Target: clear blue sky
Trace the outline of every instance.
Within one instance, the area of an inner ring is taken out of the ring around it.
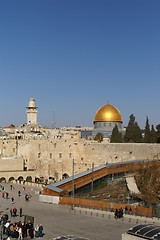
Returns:
[[[99,107],[106,104],[108,98],[110,103],[120,110],[125,127],[128,123],[129,116],[133,113],[140,127],[145,127],[146,116],[150,117],[149,122],[155,126],[160,123],[160,111],[159,107],[160,97],[160,0],[153,0],[95,0],[0,0],[0,126],[12,124],[18,125],[26,122],[26,112],[25,108],[28,104],[30,97],[34,97],[38,108],[38,122],[43,126],[52,126],[52,122],[55,117],[57,127],[64,126],[92,126],[95,114]]]

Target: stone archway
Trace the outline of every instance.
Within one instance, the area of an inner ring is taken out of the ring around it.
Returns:
[[[12,182],[16,179],[14,177],[10,177],[8,181],[11,182]]]
[[[23,182],[23,180],[24,180],[22,176],[19,176],[17,180],[19,181],[19,183]]]
[[[6,183],[6,179],[7,178],[4,177],[0,178],[0,182]]]
[[[65,179],[69,177],[70,176],[66,173],[65,173],[62,175],[62,179]]]
[[[31,176],[27,176],[26,181],[27,182],[32,182],[32,177]]]
[[[37,177],[35,177],[35,183],[40,183],[41,181],[41,179]]]
[[[54,177],[51,177],[50,175],[49,179],[49,183],[53,183],[55,181]]]

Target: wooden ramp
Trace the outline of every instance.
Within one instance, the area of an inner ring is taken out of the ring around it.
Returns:
[[[135,178],[134,176],[126,176],[126,181],[128,189],[129,190],[131,194],[140,194],[140,192],[138,188],[136,183]]]

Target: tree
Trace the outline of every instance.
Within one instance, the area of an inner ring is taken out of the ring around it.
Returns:
[[[124,137],[124,141],[127,142],[134,143],[138,143],[142,142],[142,135],[140,127],[139,127],[137,122],[135,122],[135,118],[133,114],[132,115],[131,113],[130,118],[128,125],[126,129],[126,132]]]
[[[111,143],[122,143],[122,134],[119,132],[117,124],[116,124],[114,128],[113,129],[112,134],[110,140]]]
[[[151,141],[151,135],[149,121],[148,116],[146,119],[146,124],[144,132],[144,142],[146,143],[150,143]]]
[[[157,143],[160,143],[160,125],[159,123],[156,127],[157,131]]]
[[[95,137],[94,140],[99,141],[97,142],[102,142],[103,140],[103,134],[99,132],[98,132]]]
[[[150,135],[151,135],[150,138],[151,138],[150,142],[153,143],[157,143],[157,135],[153,125],[152,124]]]

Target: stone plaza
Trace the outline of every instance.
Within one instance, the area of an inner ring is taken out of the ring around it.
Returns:
[[[2,193],[0,193],[0,208],[1,214],[5,214],[7,212],[11,221],[16,222],[20,220],[23,221],[24,219],[24,215],[34,216],[34,225],[38,224],[39,226],[41,223],[44,228],[44,240],[59,239],[72,239],[105,240],[120,240],[122,237],[122,233],[126,232],[130,228],[136,225],[136,220],[134,216],[125,216],[124,220],[121,219],[115,220],[112,213],[108,212],[104,212],[96,210],[75,208],[74,212],[70,206],[58,205],[43,203],[39,201],[39,195],[38,193],[39,189],[26,186],[24,191],[22,186],[24,185],[14,184],[14,190],[10,190],[10,184],[2,183],[2,185],[9,194],[9,199],[2,199]],[[11,207],[17,207],[17,216],[10,218],[10,211],[9,213]],[[25,200],[25,193],[30,193],[32,197],[27,203]],[[20,218],[19,213],[20,206],[23,210],[23,217]],[[12,204],[11,200],[12,196],[16,203]],[[138,220],[146,223],[146,220],[142,218]],[[19,189],[21,191],[21,195],[19,198],[18,193]]]

